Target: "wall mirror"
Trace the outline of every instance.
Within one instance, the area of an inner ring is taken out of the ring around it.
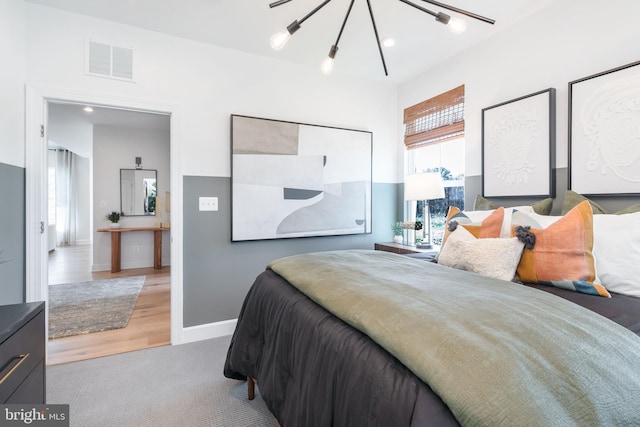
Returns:
[[[121,210],[125,216],[136,216],[155,215],[156,207],[157,185],[157,170],[139,169],[120,169],[120,176],[121,202]]]

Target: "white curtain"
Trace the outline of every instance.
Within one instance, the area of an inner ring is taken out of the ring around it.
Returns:
[[[76,224],[77,202],[76,190],[74,187],[74,177],[77,159],[75,154],[65,149],[56,149],[56,221],[57,235],[56,246],[70,246],[76,244]]]

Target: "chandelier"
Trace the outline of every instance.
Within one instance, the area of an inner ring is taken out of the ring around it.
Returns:
[[[273,35],[270,40],[271,47],[276,50],[281,50],[290,38],[300,27],[302,23],[312,16],[332,0],[325,0],[302,18],[294,21],[283,30]],[[449,15],[442,12],[436,12],[415,4],[408,0],[397,0],[403,3],[413,7],[434,17],[436,21],[448,26],[455,33],[462,33],[466,28],[466,23],[462,20],[454,18]],[[355,0],[351,0],[341,27],[335,42],[331,47],[328,55],[321,66],[322,73],[330,74],[332,70],[335,57],[338,51],[338,45],[344,29],[352,9]],[[422,1],[453,12],[490,24],[494,24],[495,20],[452,6],[433,0],[420,0]],[[381,60],[385,75],[388,76],[387,68],[370,0],[366,0]],[[292,0],[279,0],[269,4],[270,8],[278,7]]]

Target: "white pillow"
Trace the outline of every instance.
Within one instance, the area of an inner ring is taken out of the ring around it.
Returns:
[[[538,229],[542,229],[546,228],[557,221],[563,217],[561,216],[540,215],[534,212],[528,212],[519,208],[513,208],[518,210],[512,213],[511,225],[512,224],[527,226]],[[521,212],[527,215],[520,215]]]
[[[501,230],[501,234],[500,237],[506,238],[510,238],[511,236],[512,214],[514,210],[525,213],[530,214],[535,214],[533,207],[529,205],[524,206],[510,207],[504,207],[505,211],[504,218]]]
[[[598,276],[603,286],[610,291],[631,296],[640,297],[640,212],[627,214],[617,215],[598,214],[593,216],[594,232],[594,254]]]
[[[524,244],[516,238],[487,238],[477,239],[467,230],[463,227],[459,227],[450,234],[438,257],[438,263],[453,268],[470,271],[504,280],[511,281],[514,276],[522,254]]]

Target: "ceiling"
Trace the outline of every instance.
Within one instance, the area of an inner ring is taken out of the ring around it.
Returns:
[[[273,51],[268,43],[271,35],[283,29],[295,20],[300,20],[323,0],[294,0],[275,8],[269,8],[269,0],[26,0],[32,3],[48,6],[228,48],[295,63],[319,68],[337,37],[349,4],[349,0],[333,0],[303,23],[282,51]],[[495,26],[466,17],[467,30],[461,35],[455,35],[431,16],[397,0],[370,0],[380,38],[393,37],[396,41],[395,46],[383,48],[389,76],[385,77],[368,10],[366,0],[356,0],[340,41],[332,75],[400,83],[432,67],[440,62],[501,31],[529,15],[559,0],[446,0],[448,4],[496,20]],[[411,1],[435,12],[445,12],[456,18],[461,16],[419,0]]]
[[[83,110],[85,105],[72,103],[56,102],[49,102],[48,110],[50,118],[54,116],[56,120],[65,120],[67,125],[74,123],[72,122],[89,123],[95,125],[107,125],[148,130],[161,131],[169,131],[170,127],[170,116],[168,115],[127,110],[113,108],[92,106],[93,112],[87,112]]]

